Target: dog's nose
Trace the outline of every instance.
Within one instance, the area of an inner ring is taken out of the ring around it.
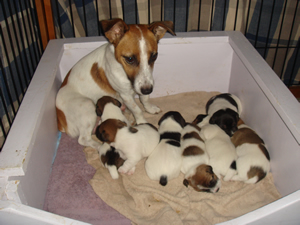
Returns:
[[[144,95],[148,95],[148,94],[152,93],[153,89],[153,87],[151,86],[145,86],[147,87],[142,87],[141,89],[141,93]]]

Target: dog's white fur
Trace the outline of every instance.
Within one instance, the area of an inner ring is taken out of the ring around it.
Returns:
[[[212,124],[211,126],[210,124],[203,127],[200,132],[200,136],[204,139],[205,143],[206,150],[210,158],[210,164],[213,168],[215,174],[221,179],[221,176],[224,176],[222,180],[227,181],[229,180],[238,172],[234,169],[230,168],[231,164],[237,159],[237,156],[235,148],[231,141],[230,137],[217,125]]]
[[[133,114],[137,124],[146,122],[143,116],[142,111],[136,103],[134,97],[137,93],[146,111],[150,113],[158,113],[160,109],[149,102],[149,94],[152,90],[154,82],[152,74],[154,62],[157,55],[157,44],[159,39],[163,37],[166,31],[176,34],[172,31],[173,23],[168,21],[153,23],[149,25],[127,25],[121,18],[109,21],[102,21],[102,26],[109,43],[103,45],[84,57],[74,65],[64,80],[56,98],[56,106],[59,130],[66,133],[73,138],[78,137],[79,144],[92,147],[97,149],[102,145],[92,139],[91,135],[97,119],[95,108],[96,101],[101,97],[105,95],[109,95],[124,103]],[[133,37],[135,40],[130,42]]]
[[[179,146],[177,146],[167,143],[172,139],[161,139],[159,143],[150,155],[146,161],[145,164],[146,173],[151,180],[159,181],[162,186],[166,185],[168,181],[175,178],[179,176],[181,168],[182,159],[181,154],[182,156],[182,151],[180,145],[180,133],[183,128],[181,124],[174,120],[173,116],[168,116],[168,117],[160,121],[158,131],[160,135],[164,134],[166,132],[179,133],[179,138],[178,142]],[[162,183],[162,179],[165,179],[166,183]]]
[[[270,170],[270,163],[269,156],[268,152],[263,153],[261,147],[265,147],[264,142],[258,143],[247,143],[247,141],[236,147],[238,157],[236,161],[237,173],[231,180],[243,181],[246,183],[256,183],[266,175],[267,175]],[[248,172],[252,169],[250,168],[255,168],[256,171],[260,169],[259,173],[263,176],[260,179],[258,175],[248,178]],[[238,126],[238,131],[233,135],[232,140],[235,139],[235,134],[237,135],[240,129],[245,128],[243,129],[248,129],[254,133],[258,136],[251,128],[244,124]],[[238,142],[244,137],[240,136]],[[266,156],[267,153],[268,159]]]

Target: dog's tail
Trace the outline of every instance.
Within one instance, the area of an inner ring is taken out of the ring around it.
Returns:
[[[231,163],[230,167],[227,172],[223,179],[224,181],[228,181],[232,179],[233,176],[237,174],[236,166],[236,162],[235,160]]]
[[[165,186],[167,183],[168,182],[167,177],[166,175],[162,175],[160,178],[160,179],[159,183],[163,186]]]

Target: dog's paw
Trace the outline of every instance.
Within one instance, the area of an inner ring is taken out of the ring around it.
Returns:
[[[120,166],[122,167],[119,167],[118,172],[121,173],[125,174],[129,171],[125,168],[123,167],[125,166]]]
[[[145,109],[148,113],[152,114],[156,114],[160,112],[161,112],[161,110],[158,106],[151,104],[147,104],[146,106],[145,104]]]
[[[127,173],[129,175],[130,175],[134,174],[136,167],[134,165],[134,167],[130,169]]]

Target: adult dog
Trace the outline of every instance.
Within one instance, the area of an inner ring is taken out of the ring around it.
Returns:
[[[149,94],[152,92],[154,83],[152,73],[154,64],[158,55],[158,42],[164,35],[168,31],[174,35],[173,28],[173,23],[169,21],[159,22],[155,22],[149,25],[128,25],[121,19],[107,20],[101,22],[102,28],[109,43],[103,45],[84,57],[74,65],[65,78],[58,92],[56,99],[56,108],[59,130],[66,133],[73,138],[78,137],[79,144],[92,147],[98,149],[101,144],[93,140],[91,136],[97,119],[95,108],[97,100],[104,95],[108,95],[116,98],[123,103],[133,114],[137,124],[146,122],[143,116],[142,111],[136,103],[134,99],[135,94],[138,94],[141,102],[147,112],[154,114],[161,111],[158,107],[149,103]]]

